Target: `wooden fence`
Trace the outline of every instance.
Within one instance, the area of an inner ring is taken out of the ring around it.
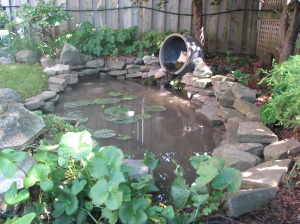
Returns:
[[[141,34],[150,30],[157,30],[159,33],[170,30],[177,32],[181,30],[187,30],[189,34],[194,35],[193,23],[192,0],[170,0],[168,4],[162,8],[158,9],[156,5],[160,0],[149,0],[141,5],[141,7],[134,7],[132,0],[56,0],[56,4],[65,4],[65,10],[72,12],[73,20],[63,22],[62,26],[55,29],[55,34],[58,35],[64,30],[74,29],[77,24],[84,21],[90,21],[96,27],[100,27],[107,26],[114,29],[123,28],[127,28],[133,26],[139,26]],[[232,0],[223,0],[220,5],[216,6],[210,5],[210,1],[204,1],[204,12],[206,35],[206,47],[209,53],[226,53],[227,49],[234,53],[255,54],[256,50],[257,26],[258,8],[258,1]],[[36,4],[37,0],[0,0],[2,5],[12,7],[7,7],[7,12],[14,12],[18,6],[25,3]]]

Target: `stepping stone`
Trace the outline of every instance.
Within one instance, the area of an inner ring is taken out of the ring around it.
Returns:
[[[219,156],[223,158],[226,162],[225,167],[233,167],[239,169],[240,171],[244,171],[261,163],[263,161],[259,157],[248,152],[239,151],[228,148],[219,148],[219,147],[213,150],[212,155],[215,156]]]
[[[277,160],[269,161],[262,163],[243,172],[243,177],[241,189],[245,189],[263,188],[270,187],[278,187],[281,182],[282,179],[292,164],[292,160],[290,159],[286,159],[284,160]]]
[[[241,99],[237,99],[234,101],[233,108],[234,108],[238,111],[245,115],[246,115],[247,119],[253,121],[261,121],[261,117],[259,116],[259,112],[260,108],[255,105],[255,104],[245,101]]]
[[[218,115],[227,120],[231,118],[235,117],[243,119],[246,117],[243,114],[236,110],[231,108],[220,107],[219,112],[218,110]]]
[[[265,188],[250,190],[241,190],[234,195],[229,197],[229,198],[225,203],[223,207],[225,211],[228,216],[238,217],[244,214],[252,212],[258,210],[270,200],[275,198],[277,193],[277,188],[275,187],[271,187],[269,188]]]
[[[285,140],[273,142],[273,143],[265,147],[264,154],[265,160],[284,159],[288,157],[290,155],[295,155],[300,152],[300,144],[298,140],[294,139],[285,139]]]
[[[237,137],[239,142],[242,143],[254,143],[252,142],[259,143],[267,143],[265,144],[271,143],[278,140],[278,137],[268,128],[261,122],[248,121],[246,122],[239,122],[239,125],[237,133]]]
[[[232,92],[234,96],[238,99],[244,100],[250,102],[255,102],[256,98],[256,91],[245,86],[240,83],[235,83],[235,84],[232,89]]]

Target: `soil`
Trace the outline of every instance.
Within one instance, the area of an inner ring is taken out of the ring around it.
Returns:
[[[238,218],[239,219],[220,215],[213,216],[208,219],[211,223],[232,223],[236,224],[240,223],[251,224],[293,224],[300,223],[300,165],[294,170],[296,171],[290,170],[283,180],[279,187],[277,197],[273,200],[269,201],[264,207],[257,211],[250,213]],[[258,91],[258,97],[256,103],[257,106],[262,107],[267,101],[271,94],[267,86],[259,83],[264,76],[264,73],[256,74],[256,71],[262,68],[269,71],[272,67],[263,67],[261,62],[257,58],[253,58],[254,61],[243,67],[237,65],[233,65],[245,73],[251,75],[247,86]],[[276,126],[271,130],[278,136],[279,140],[288,139],[298,139],[300,142],[300,130],[285,129],[281,126]],[[226,63],[226,56],[222,55],[208,55],[206,62],[209,65],[229,66]],[[300,164],[300,155],[300,153],[292,158]]]

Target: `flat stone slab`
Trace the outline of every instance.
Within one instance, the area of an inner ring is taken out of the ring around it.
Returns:
[[[134,73],[126,74],[126,78],[141,78],[143,74],[142,72],[138,72]]]
[[[58,64],[56,64],[56,65],[50,68],[46,67],[43,71],[45,73],[51,76],[53,76],[61,74],[69,74],[70,72],[70,65]]]
[[[240,83],[235,83],[235,84],[232,89],[232,92],[233,94],[236,98],[244,100],[250,102],[255,102],[256,98],[256,91],[245,86]]]
[[[106,62],[102,59],[94,59],[96,60],[87,61],[86,65],[84,65],[88,68],[100,68],[104,67],[105,63]]]
[[[107,67],[109,68],[121,70],[124,69],[125,65],[125,61],[111,61],[107,62]]]
[[[269,161],[262,163],[243,172],[243,178],[241,188],[244,189],[267,188],[265,187],[278,187],[282,180],[282,179],[292,164],[292,160],[290,159],[287,159],[283,160],[275,160]]]
[[[230,92],[231,92],[233,87],[235,84],[234,82],[226,81],[216,81],[214,84],[213,88],[215,92],[217,97],[219,97],[219,95],[223,95],[225,93],[229,91]]]
[[[253,121],[262,121],[260,116],[259,113],[260,108],[258,107],[254,104],[241,99],[237,99],[234,101],[233,108],[234,108],[238,111],[245,115],[246,115],[247,119]]]
[[[127,74],[127,70],[114,70],[116,71],[111,71],[107,73],[111,76],[122,76]]]
[[[230,216],[238,217],[244,214],[252,212],[258,210],[270,200],[275,198],[277,193],[277,189],[276,187],[272,187],[270,188],[263,188],[251,190],[242,190],[237,193],[234,195],[229,197],[229,198],[225,203],[223,207],[227,215]]]
[[[247,152],[257,156],[262,156],[263,154],[264,147],[262,144],[258,143],[237,143],[229,144],[231,143],[226,143],[221,145],[214,150],[214,151],[216,154],[218,150],[219,151],[218,154],[223,152],[224,151],[228,150],[226,149],[243,152]]]
[[[55,92],[49,91],[45,91],[41,93],[36,96],[37,97],[43,99],[45,101],[49,101],[51,99],[56,97],[57,95],[57,93]],[[35,97],[32,97],[25,100],[28,101],[32,99],[33,98]]]
[[[266,147],[264,151],[264,154],[265,160],[284,159],[288,157],[290,155],[295,155],[300,152],[300,143],[298,140],[294,139],[284,139],[286,140],[278,141],[274,142],[267,146]]]
[[[239,125],[237,133],[237,137],[239,142],[244,143],[254,143],[252,142],[259,143],[267,143],[265,144],[271,143],[278,140],[278,137],[268,128],[261,122],[249,121],[245,121],[247,122],[239,122]]]
[[[209,78],[200,78],[195,76],[191,73],[187,73],[182,77],[182,81],[181,82],[187,85],[190,85],[197,88],[201,88],[204,89],[210,86],[211,86],[211,79]]]
[[[221,107],[220,106],[218,113],[218,115],[227,120],[231,118],[235,117],[243,119],[246,117],[243,114],[236,110],[231,108]]]
[[[219,148],[219,147],[213,150],[212,155],[215,156],[219,156],[225,159],[226,162],[225,167],[233,167],[239,169],[240,171],[244,171],[261,163],[263,161],[259,157],[248,152],[246,152],[235,150],[228,148]]]
[[[129,69],[128,67],[130,66],[127,66],[127,73],[129,74],[133,73],[137,73],[140,72],[140,66],[132,65]]]
[[[203,108],[197,109],[195,110],[195,114],[199,117],[207,121],[209,125],[213,127],[223,125],[223,119],[219,116],[217,115],[218,107],[214,105],[209,104],[205,104],[201,107]]]
[[[143,61],[145,65],[159,65],[159,58],[154,56],[149,56],[147,55],[143,57]]]
[[[189,91],[196,93],[198,93],[202,95],[210,96],[214,96],[214,91],[211,89],[202,89],[187,85],[187,86],[184,87],[184,90]]]
[[[234,79],[226,76],[220,75],[213,75],[215,76],[211,76],[212,84],[212,85],[216,85],[214,84],[219,81],[224,81],[222,82],[227,81],[234,81]]]
[[[33,111],[31,110],[35,110],[41,108],[43,105],[44,107],[45,102],[44,100],[38,97],[33,97],[32,99],[26,102],[25,103],[24,105],[27,109]]]

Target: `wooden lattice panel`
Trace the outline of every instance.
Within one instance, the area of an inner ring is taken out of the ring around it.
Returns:
[[[283,3],[287,1],[285,0],[265,0],[265,4],[263,4],[263,9],[265,9],[276,8],[274,9],[282,8]]]

